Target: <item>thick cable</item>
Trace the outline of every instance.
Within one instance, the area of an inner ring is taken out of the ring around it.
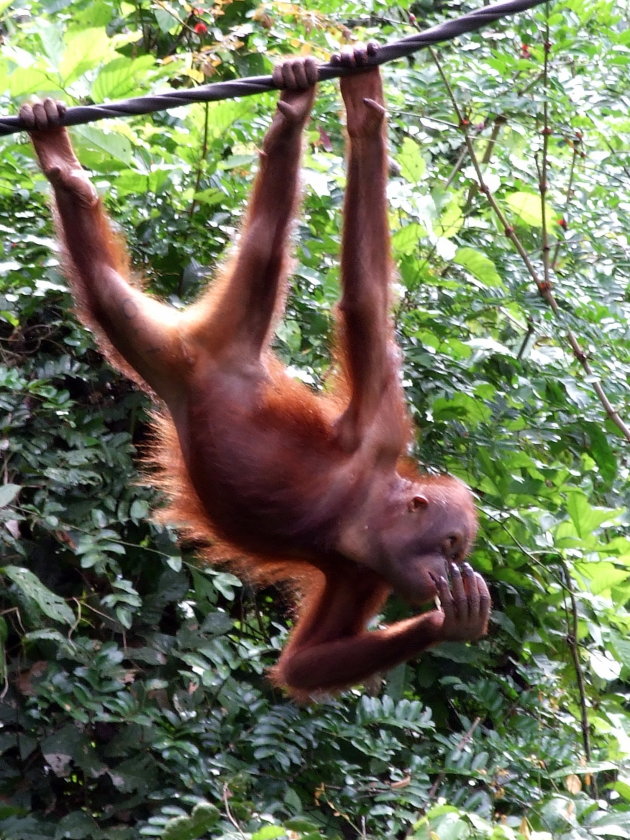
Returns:
[[[206,102],[246,96],[277,89],[271,76],[259,76],[230,81],[215,83],[175,92],[139,97],[98,105],[83,105],[67,108],[62,124],[69,126],[91,122],[106,118],[140,115],[182,106],[195,102]],[[519,13],[542,4],[545,0],[504,0],[435,26],[421,32],[381,46],[375,56],[369,58],[368,66],[380,65],[399,58],[408,56],[419,50],[477,30],[506,16]],[[318,80],[322,81],[356,72],[362,72],[365,68],[350,68],[323,64],[318,67]],[[0,136],[14,133],[27,129],[18,116],[0,118]]]

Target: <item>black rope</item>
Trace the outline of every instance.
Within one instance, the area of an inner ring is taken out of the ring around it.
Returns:
[[[215,101],[229,98],[246,96],[276,89],[271,76],[259,76],[238,80],[216,83],[176,92],[134,98],[101,105],[76,106],[67,109],[62,123],[67,126],[86,123],[106,118],[146,114],[195,102]],[[379,65],[401,57],[407,56],[419,50],[473,31],[504,17],[524,11],[542,4],[545,0],[505,0],[482,8],[458,18],[435,26],[422,32],[379,47],[377,54],[368,61],[370,65]],[[318,69],[318,77],[320,81],[346,75],[358,70],[323,63]],[[0,118],[0,136],[15,133],[26,129],[19,117]]]

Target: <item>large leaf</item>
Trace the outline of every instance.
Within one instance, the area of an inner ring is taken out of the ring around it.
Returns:
[[[522,191],[519,191],[507,194],[505,198],[512,212],[518,221],[528,226],[541,227],[543,223],[542,208],[541,199],[539,194],[530,193]],[[554,214],[552,208],[547,202],[545,206],[546,212],[546,222],[548,227],[554,222]]]
[[[182,816],[174,818],[167,823],[161,836],[161,840],[196,840],[205,836],[210,829],[215,825],[219,817],[219,811],[212,805],[205,803],[200,803],[193,810],[191,816]]]
[[[38,577],[28,569],[12,565],[0,568],[0,572],[13,581],[15,585],[19,587],[24,597],[33,601],[43,613],[52,619],[72,626],[75,621],[75,617],[73,612],[68,606],[65,601],[42,584]]]
[[[403,141],[401,149],[397,155],[397,159],[401,168],[401,173],[406,180],[414,184],[420,182],[424,176],[426,171],[426,163],[422,155],[421,147],[415,141],[406,136]]]
[[[13,502],[21,489],[21,486],[16,484],[7,483],[7,484],[0,485],[0,508],[5,507]]]
[[[489,287],[503,287],[503,282],[497,270],[495,265],[487,255],[471,247],[460,247],[457,251],[454,260],[454,262],[466,268],[476,279],[480,280],[483,285]]]
[[[605,508],[596,508],[590,504],[587,497],[582,493],[578,491],[573,491],[568,494],[567,505],[567,510],[579,536],[589,536],[604,523],[613,523],[623,512],[622,508],[616,510]]]

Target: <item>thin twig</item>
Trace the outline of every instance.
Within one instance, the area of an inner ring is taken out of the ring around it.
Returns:
[[[489,138],[480,164],[484,167],[490,162],[501,128],[507,121],[506,117],[500,115],[495,118],[493,122],[493,126],[490,138]],[[462,212],[465,215],[469,209],[479,189],[479,185],[476,182],[471,184]],[[464,147],[463,154],[467,154],[467,149]]]
[[[573,141],[573,153],[570,165],[568,182],[567,184],[565,204],[562,217],[565,221],[565,230],[569,216],[569,209],[571,201],[577,159],[581,152],[580,148],[581,138],[575,137]],[[556,242],[551,260],[551,266],[554,271],[556,270],[558,257],[563,240],[558,236]]]
[[[532,319],[528,319],[527,325],[527,329],[524,335],[520,346],[518,351],[516,355],[516,359],[520,361],[523,357],[528,347],[530,341],[535,332],[535,328],[534,323]]]
[[[543,138],[542,159],[542,168],[539,179],[539,188],[541,199],[542,247],[543,280],[546,289],[551,289],[551,280],[550,275],[548,226],[546,198],[548,189],[549,138],[551,131],[549,124],[548,93],[549,71],[549,56],[550,48],[548,19],[546,19],[545,26],[544,56],[543,65],[543,125],[542,134]]]
[[[229,821],[235,828],[239,835],[245,840],[245,835],[240,825],[232,813],[228,803],[230,792],[228,785],[224,783],[222,798],[226,815]]]
[[[568,566],[564,558],[558,557],[564,578],[564,589],[570,600],[571,608],[567,617],[570,626],[566,638],[566,642],[570,652],[577,683],[580,711],[580,720],[584,753],[587,762],[591,762],[592,752],[590,738],[590,729],[586,689],[584,675],[579,656],[579,623],[577,603]]]

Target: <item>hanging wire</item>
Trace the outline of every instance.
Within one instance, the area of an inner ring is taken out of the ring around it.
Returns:
[[[271,76],[258,76],[231,81],[215,83],[181,91],[133,98],[100,105],[82,105],[68,108],[62,122],[67,126],[82,124],[106,118],[146,114],[197,102],[215,101],[251,95],[276,89]],[[426,47],[472,32],[506,16],[516,14],[542,4],[545,0],[504,0],[435,26],[424,31],[391,43],[380,46],[378,52],[367,61],[370,66],[379,65],[411,54]],[[318,80],[322,81],[361,71],[365,68],[350,68],[321,64],[318,69]],[[0,136],[14,133],[27,129],[18,116],[0,118]]]

